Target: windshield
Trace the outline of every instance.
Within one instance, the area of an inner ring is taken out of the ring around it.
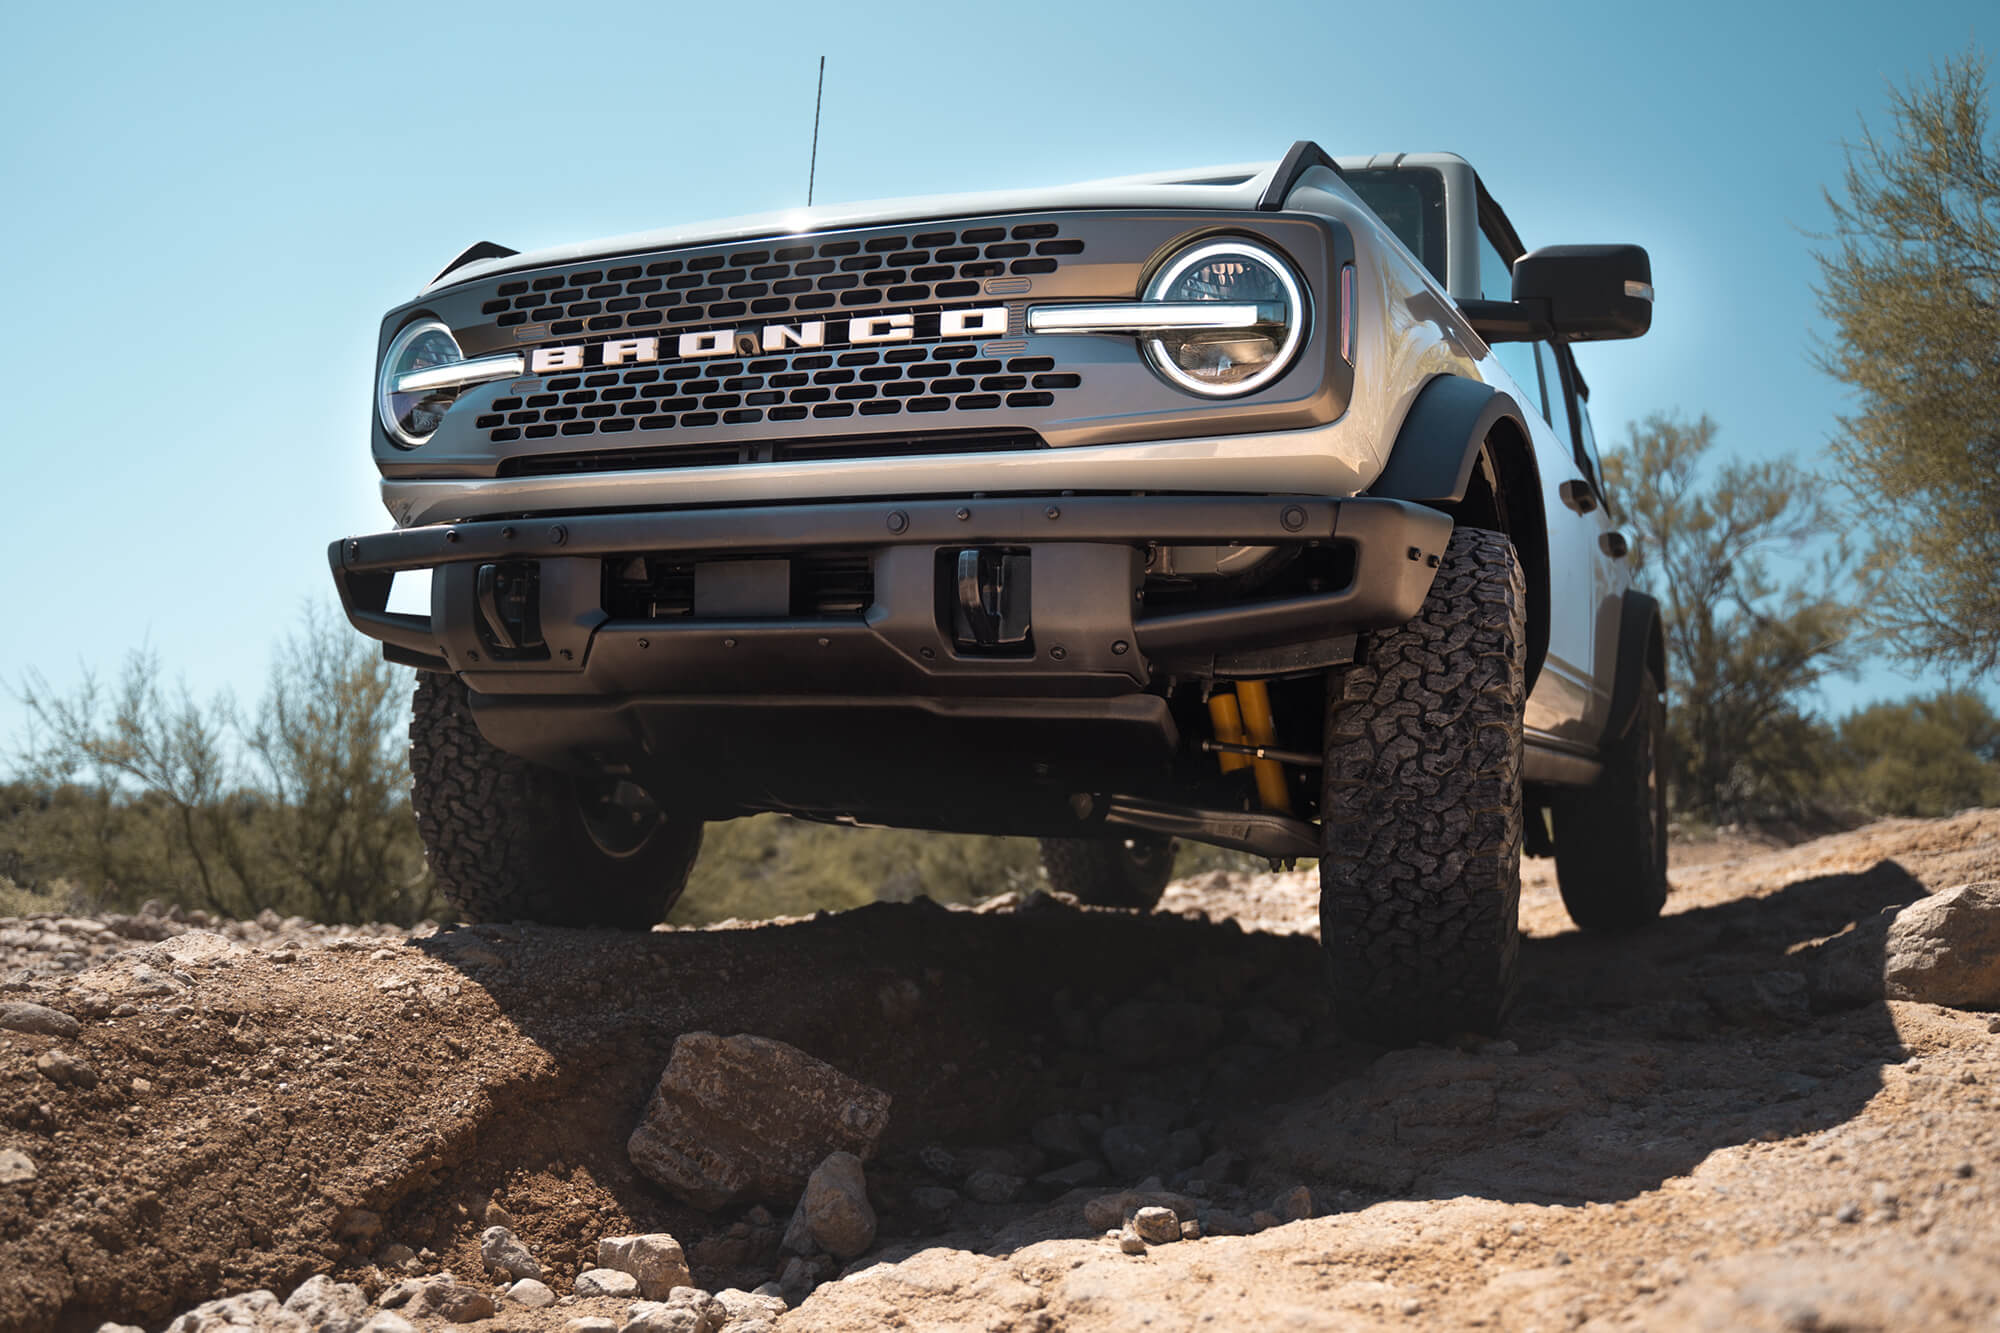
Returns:
[[[1441,172],[1428,168],[1345,170],[1343,179],[1369,208],[1375,212],[1441,284],[1446,283],[1444,191]]]

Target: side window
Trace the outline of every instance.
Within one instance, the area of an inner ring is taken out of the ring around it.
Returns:
[[[1576,400],[1577,415],[1580,428],[1580,441],[1586,461],[1586,473],[1601,492],[1605,491],[1601,465],[1587,406],[1587,399],[1580,394]]]
[[[1561,355],[1552,344],[1538,342],[1532,344],[1542,369],[1546,398],[1545,417],[1553,427],[1557,436],[1576,458],[1580,469],[1586,476],[1590,475],[1574,438],[1569,409],[1569,398]]]
[[[1482,294],[1486,300],[1507,301],[1512,300],[1512,276],[1510,263],[1502,258],[1498,249],[1482,227],[1480,235],[1480,271]]]
[[[1527,410],[1546,413],[1543,374],[1538,365],[1533,345],[1525,342],[1503,342],[1491,346],[1492,354],[1520,386],[1525,400],[1522,405]],[[1480,274],[1483,297],[1490,300],[1511,300],[1511,268],[1482,226],[1480,234]]]
[[[1534,351],[1534,344],[1523,342],[1503,342],[1491,345],[1492,355],[1514,379],[1520,387],[1523,398],[1522,405],[1524,409],[1533,412],[1545,412],[1541,374]]]

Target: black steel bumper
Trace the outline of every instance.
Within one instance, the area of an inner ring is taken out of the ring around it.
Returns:
[[[394,661],[460,673],[477,694],[621,696],[641,694],[1108,697],[1142,690],[1154,673],[1213,674],[1230,656],[1398,624],[1416,614],[1453,525],[1436,510],[1386,498],[1308,499],[1280,496],[1092,497],[912,501],[564,516],[426,526],[334,541],[328,557],[345,613],[357,629],[384,642]],[[657,551],[697,557],[774,557],[833,548],[868,551],[873,565],[873,603],[863,615],[835,618],[616,620],[603,610],[603,559]],[[1138,598],[1145,546],[1337,544],[1348,549],[1353,575],[1345,587],[1313,594],[1151,614]],[[1026,550],[1034,572],[1033,651],[1020,657],[960,652],[939,602],[936,555],[975,546]],[[498,661],[478,603],[480,566],[523,561],[538,565],[542,656]],[[386,610],[396,571],[435,570],[430,616]]]
[[[347,617],[402,663],[458,673],[469,686],[479,727],[495,746],[555,767],[630,774],[713,818],[751,808],[865,814],[882,821],[1017,833],[1074,831],[1073,792],[1161,792],[1182,743],[1172,710],[1154,678],[1272,675],[1352,648],[1345,636],[1407,621],[1424,601],[1453,524],[1445,514],[1406,502],[1367,498],[1089,496],[916,501],[539,517],[407,529],[334,542],[328,556]],[[606,559],[650,553],[682,559],[794,558],[830,551],[865,554],[873,585],[865,611],[845,616],[619,619],[606,613]],[[1143,599],[1146,546],[1339,545],[1347,584],[1315,593],[1173,611],[1150,611]],[[1030,641],[1012,652],[962,650],[943,559],[972,547],[1026,553],[1032,576]],[[540,646],[496,662],[490,591],[479,571],[504,565],[536,568]],[[385,609],[395,572],[433,569],[431,614],[394,614]]]

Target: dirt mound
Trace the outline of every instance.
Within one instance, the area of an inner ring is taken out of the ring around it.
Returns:
[[[1899,903],[2000,870],[2000,811],[1939,821],[1895,821],[1788,849],[1750,849],[1677,872],[1667,920],[1629,939],[1585,938],[1568,930],[1544,862],[1529,862],[1525,995],[1505,1040],[1387,1053],[1341,1039],[1323,997],[1307,876],[1211,877],[1177,884],[1152,916],[1094,911],[1042,895],[960,912],[918,901],[751,927],[625,935],[518,927],[341,934],[278,921],[214,932],[159,918],[0,921],[8,1002],[63,1014],[0,1032],[0,1330],[92,1328],[106,1318],[156,1325],[203,1300],[328,1274],[380,1299],[400,1279],[447,1270],[489,1292],[480,1234],[507,1225],[564,1297],[608,1236],[672,1232],[703,1288],[751,1287],[783,1274],[782,1208],[688,1209],[635,1174],[625,1150],[678,1034],[748,1033],[784,1041],[893,1096],[889,1125],[867,1174],[881,1239],[779,1320],[779,1328],[1176,1328],[1223,1320],[1303,1328],[1435,1322],[1530,1328],[1639,1317],[1646,1327],[1981,1326],[1995,1318],[2000,1042],[1985,1016],[1902,1002],[1857,1002],[1815,986],[1816,944]],[[1134,1184],[1165,1198],[1200,1237],[1126,1253],[1102,1225],[1125,1209],[1091,1200]],[[536,1309],[501,1298],[496,1328],[551,1328],[626,1304],[602,1297]]]

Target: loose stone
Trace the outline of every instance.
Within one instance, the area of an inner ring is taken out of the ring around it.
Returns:
[[[1132,1218],[1131,1229],[1144,1242],[1151,1245],[1160,1245],[1181,1240],[1179,1219],[1173,1210],[1165,1207],[1152,1206],[1139,1208]]]
[[[513,1232],[504,1226],[495,1225],[487,1228],[481,1235],[481,1255],[488,1268],[517,1279],[540,1279],[544,1276],[543,1269]]]
[[[669,1233],[646,1234],[604,1238],[598,1242],[598,1267],[627,1273],[637,1280],[644,1298],[650,1301],[664,1300],[673,1289],[691,1285],[692,1281],[683,1246]]]
[[[530,1309],[542,1309],[554,1304],[556,1300],[555,1292],[543,1282],[532,1278],[523,1278],[508,1288],[506,1294],[509,1300]]]
[[[579,1273],[575,1281],[574,1288],[577,1295],[586,1297],[603,1296],[622,1298],[634,1297],[640,1295],[640,1284],[633,1275],[617,1270],[606,1268],[591,1268]]]

